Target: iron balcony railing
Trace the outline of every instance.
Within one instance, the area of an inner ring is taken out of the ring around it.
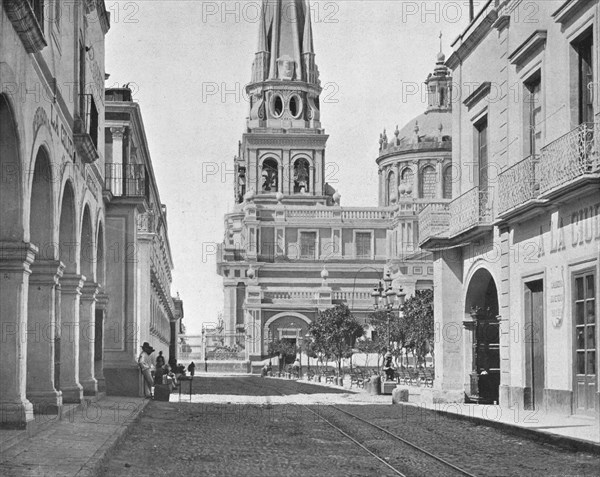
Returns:
[[[430,203],[425,206],[419,214],[419,243],[423,243],[428,240],[435,237],[442,238],[447,237],[448,235],[450,223],[450,216],[449,203]]]
[[[144,198],[148,198],[148,191],[147,176],[145,166],[141,164],[131,164],[109,163],[105,165],[105,188],[112,193],[113,196],[118,197]]]
[[[449,207],[450,217],[449,236],[455,236],[463,232],[472,227],[479,225],[491,225],[493,218],[493,191],[490,187],[482,191],[478,187],[474,187],[451,202]]]
[[[539,159],[539,155],[533,155],[524,159],[505,170],[500,173],[498,178],[499,184],[498,213],[501,214],[522,204],[537,197],[539,190],[539,184],[537,178],[536,168],[538,167]]]
[[[600,171],[600,164],[597,144],[600,134],[599,122],[594,123],[583,123],[573,130],[542,148],[538,170],[539,176],[540,194],[543,194],[581,176]]]

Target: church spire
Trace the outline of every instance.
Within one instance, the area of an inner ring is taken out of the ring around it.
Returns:
[[[309,0],[263,0],[258,35],[258,50],[255,55],[252,71],[252,81],[246,88],[251,100],[249,123],[249,127],[284,127],[291,123],[293,128],[320,128],[319,117],[319,96],[321,92],[318,70],[315,59]],[[292,82],[295,93],[285,84]]]

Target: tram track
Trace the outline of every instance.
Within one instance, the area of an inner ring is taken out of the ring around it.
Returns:
[[[388,430],[339,407],[332,404],[321,406],[315,411],[310,405],[297,403],[297,405],[305,409],[327,424],[374,458],[383,465],[395,475],[408,477],[437,475],[444,476],[460,476],[475,477],[475,475],[418,445]],[[279,389],[263,382],[262,385],[272,389],[282,396],[293,396],[283,392]],[[301,395],[307,395],[307,393],[297,392]]]

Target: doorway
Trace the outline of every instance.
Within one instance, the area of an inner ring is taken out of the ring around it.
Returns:
[[[544,315],[543,280],[537,280],[525,284],[524,291],[524,320],[525,361],[526,371],[525,396],[525,407],[528,409],[541,409],[543,404],[543,400],[545,381],[544,336]]]

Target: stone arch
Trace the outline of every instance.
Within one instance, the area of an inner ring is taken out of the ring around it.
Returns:
[[[267,328],[274,322],[278,319],[287,316],[299,318],[303,320],[308,324],[309,324],[313,321],[306,317],[305,315],[298,312],[281,312],[277,314],[268,319],[265,323],[264,327]]]
[[[105,286],[105,248],[104,227],[102,221],[98,221],[96,229],[97,230],[96,237],[96,282],[100,284],[102,287]]]
[[[414,171],[410,166],[406,166],[401,169],[400,175],[400,179],[399,192],[401,197],[409,197],[413,196],[414,180]]]
[[[53,190],[54,176],[50,156],[46,147],[42,146],[38,148],[32,168],[30,188],[31,192],[29,202],[29,228],[30,240],[39,250],[35,260],[53,260],[57,258],[57,248],[54,242],[55,238],[54,234],[55,226],[54,192]]]
[[[261,191],[269,193],[274,193],[279,190],[281,178],[279,176],[279,161],[274,157],[269,156],[261,160]]]
[[[385,199],[386,197],[385,205],[391,205],[395,203],[397,199],[396,190],[396,173],[392,168],[388,173],[386,179],[386,192]]]
[[[92,226],[90,210],[89,204],[85,204],[81,221],[80,247],[79,254],[80,273],[85,276],[87,281],[95,281],[96,259],[96,255],[94,235]]]
[[[466,339],[467,347],[465,351],[466,362],[468,366],[467,372],[469,376],[467,390],[467,396],[469,400],[480,403],[487,403],[498,402],[499,398],[500,374],[500,335],[498,315],[499,307],[498,290],[494,279],[490,271],[485,266],[480,266],[474,269],[469,279],[465,299],[465,317],[464,324],[467,331]]]
[[[447,164],[449,165],[444,166],[442,174],[442,183],[443,199],[452,199],[452,187],[453,181],[452,164]]]
[[[75,193],[71,181],[67,180],[64,186],[61,199],[59,230],[59,260],[65,264],[65,272],[72,274],[77,273],[79,269],[78,267],[77,226],[75,208]]]
[[[27,239],[24,227],[24,209],[22,187],[22,165],[20,151],[20,143],[15,116],[8,97],[4,94],[0,94],[0,139],[0,175],[2,183],[0,190],[0,228],[0,241],[19,242]]]

